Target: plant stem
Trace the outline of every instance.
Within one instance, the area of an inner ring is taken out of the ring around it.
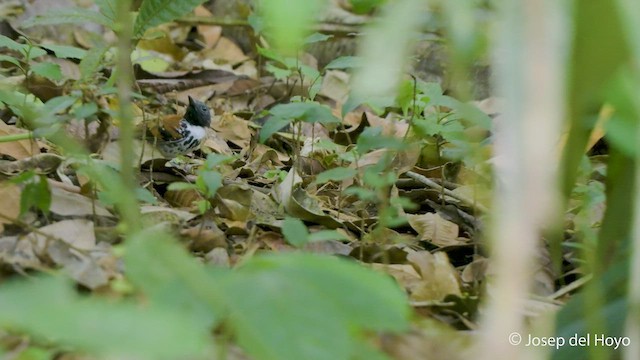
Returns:
[[[34,137],[32,132],[24,132],[26,133],[9,134],[11,135],[0,136],[0,143],[9,142],[11,142],[23,140],[33,139]]]
[[[121,179],[123,192],[119,200],[118,208],[123,222],[126,227],[125,232],[131,235],[142,229],[139,222],[139,210],[134,189],[136,188],[133,155],[134,130],[133,117],[131,106],[132,97],[133,71],[130,57],[133,28],[130,14],[131,0],[118,0],[117,5],[117,12],[120,16],[117,24],[118,44],[117,73],[119,110],[117,115],[120,125],[120,142],[121,156],[120,161],[121,169]]]

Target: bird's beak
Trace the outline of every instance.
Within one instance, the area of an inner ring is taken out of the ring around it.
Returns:
[[[188,96],[189,104],[191,106],[193,106],[195,102],[195,100],[190,96]]]

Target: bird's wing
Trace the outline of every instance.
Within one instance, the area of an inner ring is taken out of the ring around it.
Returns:
[[[162,141],[172,141],[180,139],[182,136],[180,132],[180,122],[182,117],[178,115],[170,115],[164,117],[159,121],[155,121],[148,124],[146,133],[148,138],[156,138]]]

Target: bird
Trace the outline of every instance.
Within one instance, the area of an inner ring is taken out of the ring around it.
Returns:
[[[145,137],[147,141],[158,149],[162,156],[168,159],[172,159],[178,156],[187,154],[198,148],[206,136],[206,129],[211,125],[211,116],[209,107],[201,101],[196,100],[189,96],[189,104],[183,117],[175,115],[163,118],[159,121],[146,125]]]

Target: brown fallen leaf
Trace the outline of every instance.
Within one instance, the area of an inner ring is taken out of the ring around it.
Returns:
[[[23,140],[8,142],[0,142],[0,154],[4,155],[8,155],[17,160],[18,160],[30,157],[40,152],[36,142],[27,139]],[[29,131],[22,129],[20,129],[14,126],[8,125],[4,122],[0,120],[0,136],[6,135],[27,133]]]
[[[0,233],[4,232],[4,224],[12,223],[20,214],[20,207],[21,189],[19,186],[12,184],[4,183],[0,185]]]
[[[222,26],[202,25],[197,25],[197,31],[202,37],[204,44],[204,49],[210,49],[214,47],[220,38],[222,33]],[[213,14],[207,9],[204,6],[200,5],[194,9],[194,15],[199,16],[213,17]]]
[[[56,186],[51,186],[51,202],[50,211],[61,216],[86,216],[94,214],[98,216],[112,216],[112,214],[96,201],[98,200],[93,201],[89,198],[82,195],[64,190],[60,187]]]
[[[433,254],[427,251],[420,251],[408,254],[407,259],[419,272],[422,280],[416,287],[412,288],[411,299],[415,301],[441,301],[448,295],[455,295],[461,298],[462,294],[460,288],[459,276],[457,271],[451,264],[446,253],[440,252]]]
[[[37,232],[32,232],[23,238],[32,243],[36,254],[41,258],[48,258],[55,264],[63,267],[70,276],[79,283],[91,289],[97,288],[106,285],[110,279],[119,271],[118,267],[119,262],[114,259],[107,261],[106,259],[113,256],[110,250],[110,245],[105,243],[96,244],[93,222],[86,220],[76,219],[74,220],[65,220],[39,228]]]
[[[410,225],[419,235],[421,240],[428,241],[440,247],[455,245],[460,245],[461,243],[458,237],[459,231],[458,225],[442,218],[438,213],[427,213],[425,214],[417,215],[407,214],[407,218]]]
[[[44,267],[40,260],[36,254],[32,242],[19,238],[16,236],[0,237],[0,264],[9,265],[18,270],[19,271],[23,269],[40,269]]]
[[[211,125],[211,126],[223,139],[236,145],[242,149],[248,147],[255,132],[249,127],[249,122],[230,113],[225,113],[220,116],[215,118]]]

